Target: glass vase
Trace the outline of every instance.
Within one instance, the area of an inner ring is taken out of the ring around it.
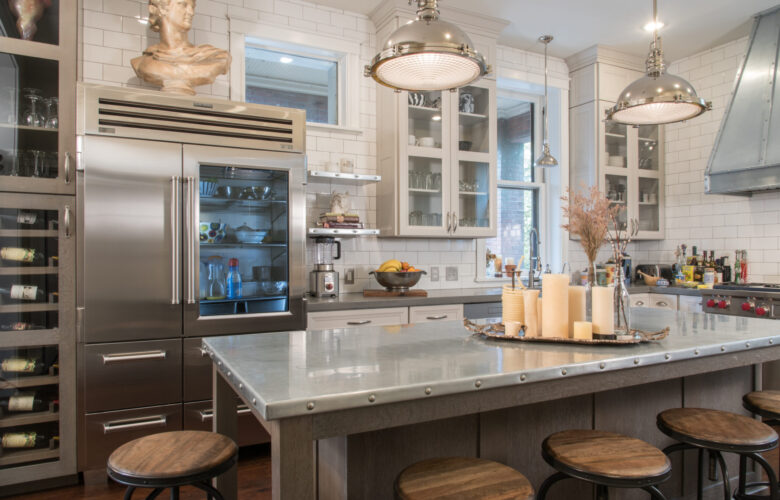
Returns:
[[[588,321],[592,320],[592,291],[594,286],[596,286],[595,269],[595,265],[593,261],[589,261],[587,269],[587,279],[585,285],[586,318]]]
[[[614,301],[614,333],[619,337],[633,337],[630,327],[630,299],[622,266],[617,265],[615,273],[613,303]]]

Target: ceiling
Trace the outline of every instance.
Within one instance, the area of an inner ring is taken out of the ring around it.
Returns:
[[[512,23],[502,32],[499,42],[504,45],[537,52],[544,51],[536,39],[543,34],[551,34],[556,38],[549,46],[550,55],[564,58],[595,44],[608,45],[624,52],[640,56],[646,55],[651,37],[642,27],[652,19],[652,0],[440,0],[440,8],[445,19],[448,5],[507,20]],[[666,59],[671,62],[749,34],[753,15],[776,5],[777,0],[658,0],[659,19],[666,25],[661,32]],[[368,15],[382,0],[313,0],[320,4]]]

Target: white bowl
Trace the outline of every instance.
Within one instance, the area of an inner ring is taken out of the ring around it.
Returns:
[[[263,243],[262,242],[266,235],[268,231],[262,230],[253,231],[243,230],[236,230],[235,233],[236,238],[240,243],[255,244]]]

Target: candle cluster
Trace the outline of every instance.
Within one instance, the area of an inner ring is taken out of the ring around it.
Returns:
[[[503,308],[503,319],[506,335],[517,336],[520,330],[520,325],[525,325],[525,337],[538,337],[592,339],[593,333],[610,334],[614,333],[613,287],[594,287],[592,294],[592,322],[586,320],[586,290],[584,286],[569,286],[569,275],[561,274],[545,274],[542,278],[542,290],[534,289],[515,289],[509,286],[504,287],[502,296]]]

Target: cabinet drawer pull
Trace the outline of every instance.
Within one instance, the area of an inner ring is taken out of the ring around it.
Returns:
[[[150,427],[163,426],[167,425],[167,417],[164,415],[158,415],[158,416],[135,418],[104,423],[103,428],[104,434],[121,431],[135,429]]]
[[[441,320],[447,318],[448,316],[447,314],[443,314],[444,315],[433,316],[429,316],[425,318],[428,320]]]
[[[371,323],[372,320],[364,320],[362,321],[347,321],[347,325],[355,326],[364,325]]]
[[[635,303],[636,306],[643,306],[644,304],[644,302],[640,300]]]
[[[106,364],[119,362],[143,360],[160,359],[165,359],[167,356],[167,351],[155,350],[153,351],[134,352],[126,353],[103,354],[102,356],[103,364]]]
[[[667,307],[670,305],[666,302],[664,301],[660,301],[656,303],[657,306],[662,307]]]
[[[207,409],[199,411],[201,422],[205,422],[209,421],[213,419],[213,409]],[[239,405],[237,408],[237,415],[242,415],[251,413],[251,410],[245,405]]]
[[[68,204],[64,208],[64,217],[63,215],[64,223],[64,234],[65,238],[70,238],[72,234],[71,221],[71,208]]]
[[[66,151],[64,161],[64,175],[65,185],[70,184],[71,180],[71,156],[69,152]]]

